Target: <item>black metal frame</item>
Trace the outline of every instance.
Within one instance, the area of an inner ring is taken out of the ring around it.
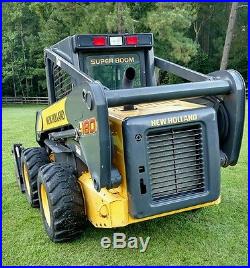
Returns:
[[[13,144],[12,151],[13,156],[14,160],[15,170],[16,175],[17,183],[21,192],[24,193],[25,193],[24,180],[22,172],[21,160],[22,154],[23,149],[22,144]]]
[[[175,75],[182,78],[192,82],[197,82],[202,81],[211,80],[214,78],[213,77],[203,74],[193,70],[189,69],[185,67],[166,60],[156,57],[154,57],[155,63],[155,67],[157,67],[164,71],[166,71]]]
[[[55,101],[52,82],[53,77],[51,73],[52,62],[58,65],[70,75],[76,86],[68,96],[69,102],[69,107],[76,107],[82,116],[81,120],[83,120],[95,117],[98,123],[98,132],[95,138],[95,151],[88,145],[90,138],[80,141],[83,150],[86,163],[92,175],[95,187],[98,191],[104,187],[111,188],[115,185],[119,184],[120,178],[118,172],[111,164],[111,136],[109,128],[108,111],[108,107],[130,104],[137,104],[147,102],[204,96],[224,95],[226,107],[229,113],[229,118],[231,127],[229,135],[220,148],[228,156],[228,164],[233,165],[236,163],[238,158],[243,130],[245,90],[244,82],[240,74],[235,71],[217,72],[209,75],[205,75],[165,60],[153,56],[153,52],[147,57],[147,64],[152,64],[152,66],[147,66],[148,75],[152,75],[152,71],[154,67],[170,72],[192,82],[172,85],[153,86],[154,83],[151,78],[151,86],[142,88],[126,89],[115,91],[109,90],[99,82],[95,81],[85,73],[81,71],[63,57],[51,49],[45,49],[46,65],[46,69],[49,97],[51,104]],[[78,127],[77,123],[73,115],[69,114],[70,122],[74,128]],[[93,153],[95,153],[97,161],[93,161]],[[77,98],[82,100],[71,101],[71,99],[77,100]],[[230,112],[231,108],[233,112]]]

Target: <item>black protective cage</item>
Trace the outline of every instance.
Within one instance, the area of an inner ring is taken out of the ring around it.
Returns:
[[[50,48],[45,50],[45,57],[48,93],[50,104],[56,101],[53,72],[54,65],[58,66],[71,77],[72,92],[76,88],[81,88],[82,96],[81,104],[85,107],[84,119],[95,117],[98,123],[99,132],[106,134],[96,136],[96,145],[98,149],[96,153],[100,159],[100,163],[96,163],[89,166],[91,174],[95,174],[94,180],[96,189],[99,190],[103,187],[112,188],[111,138],[108,115],[108,107],[143,103],[177,99],[211,96],[218,96],[219,105],[224,107],[227,115],[225,120],[228,121],[228,132],[220,142],[220,149],[225,158],[224,165],[235,165],[238,159],[241,143],[243,131],[245,103],[245,84],[241,75],[236,70],[218,71],[206,75],[154,56],[152,45],[141,47],[145,54],[145,67],[147,82],[147,87],[123,89],[118,91],[108,89],[98,81],[94,81],[89,75],[80,70],[78,54],[82,51],[79,47],[76,49],[74,40],[76,40],[77,36],[67,38]],[[190,81],[186,83],[156,86],[154,73],[155,67],[178,76],[188,81]],[[90,153],[86,145],[86,158]],[[87,164],[91,162],[86,159]]]

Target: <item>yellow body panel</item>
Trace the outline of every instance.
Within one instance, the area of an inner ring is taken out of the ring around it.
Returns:
[[[111,190],[103,189],[99,192],[96,191],[89,173],[85,173],[79,178],[79,182],[84,196],[85,202],[85,206],[87,217],[92,224],[96,227],[103,228],[110,228],[121,227],[126,226],[130,224],[140,222],[170,215],[187,211],[200,208],[220,204],[221,198],[214,201],[193,206],[160,214],[155,215],[143,218],[137,219],[130,216],[128,210],[128,199],[121,196],[121,195],[118,191],[113,193]]]
[[[49,106],[43,110],[41,111],[40,118],[38,118],[37,129],[40,132],[64,126],[69,124],[65,111],[65,107],[66,97],[62,99]]]
[[[220,198],[212,202],[202,204],[173,211],[138,219],[131,217],[128,210],[128,196],[126,180],[125,162],[123,146],[122,123],[123,120],[128,117],[172,111],[193,109],[201,107],[201,105],[193,104],[183,101],[167,101],[163,102],[137,105],[136,106],[136,110],[128,111],[123,111],[122,107],[109,108],[109,116],[110,126],[114,148],[113,161],[114,166],[118,169],[122,177],[121,185],[113,190],[102,189],[99,193],[95,189],[90,174],[87,172],[82,174],[79,178],[79,182],[84,196],[86,213],[88,218],[93,225],[97,227],[104,228],[122,227],[134,223],[174,214],[220,203]]]
[[[173,112],[177,111],[186,110],[196,109],[204,106],[198,104],[180,100],[172,100],[170,101],[164,101],[149,103],[134,105],[135,109],[133,110],[124,111],[123,107],[119,107],[109,108],[109,113],[111,116],[116,118],[120,120],[124,120],[125,118],[137,116],[156,114],[160,113],[169,112]]]
[[[91,178],[89,173],[84,173],[79,179],[80,184],[84,195],[85,203],[85,207],[88,219],[94,226],[99,227],[107,228],[123,226],[127,225],[128,220],[128,216],[127,199],[123,198],[118,192],[114,193],[105,189],[103,189],[99,192],[96,191],[93,185],[93,182]]]
[[[36,126],[36,130],[37,132],[41,132],[43,128],[43,122],[41,114],[40,114],[38,118],[37,119]]]

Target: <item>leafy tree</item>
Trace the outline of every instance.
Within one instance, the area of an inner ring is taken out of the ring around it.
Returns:
[[[24,96],[28,96],[32,94],[31,90],[33,89],[33,81],[37,78],[35,74],[41,68],[37,65],[36,56],[31,53],[32,49],[39,44],[35,44],[30,40],[36,40],[37,36],[37,27],[38,21],[36,17],[30,12],[29,7],[30,4],[24,3],[5,3],[3,6],[3,60],[3,83],[13,87],[14,95],[20,94],[19,91]]]
[[[130,32],[134,32],[134,21],[131,17],[130,14],[130,10],[127,5],[126,3],[118,2],[114,5],[113,13],[112,11],[107,17],[107,28],[109,32],[118,33]]]
[[[159,3],[156,5],[156,9],[148,13],[148,18],[147,25],[155,35],[156,43],[156,51],[162,56],[180,62],[185,63],[189,62],[192,57],[197,53],[198,46],[187,34],[189,29],[194,21],[196,17],[196,10],[192,5],[185,3]]]

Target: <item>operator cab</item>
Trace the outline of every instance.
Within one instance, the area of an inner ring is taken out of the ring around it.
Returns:
[[[146,64],[148,53],[152,48],[153,42],[152,34],[141,34],[131,35],[125,34],[115,35],[78,35],[74,36],[75,49],[79,54],[80,69],[94,79],[99,81],[110,90],[115,90],[124,88],[123,80],[126,70],[130,69],[130,70],[134,69],[135,75],[133,81],[133,87],[140,87],[147,86],[146,75]]]
[[[108,90],[116,90],[131,87],[135,88],[149,86],[156,86],[156,81],[154,71],[153,34],[149,33],[137,34],[105,34],[101,35],[85,34],[70,36],[52,46],[51,50],[71,64],[77,69],[88,75],[91,79],[100,81]],[[46,75],[48,80],[49,103],[53,103],[68,95],[78,82],[73,80],[61,67],[59,62],[47,64],[47,71]],[[130,84],[125,81],[126,76],[134,78]]]

